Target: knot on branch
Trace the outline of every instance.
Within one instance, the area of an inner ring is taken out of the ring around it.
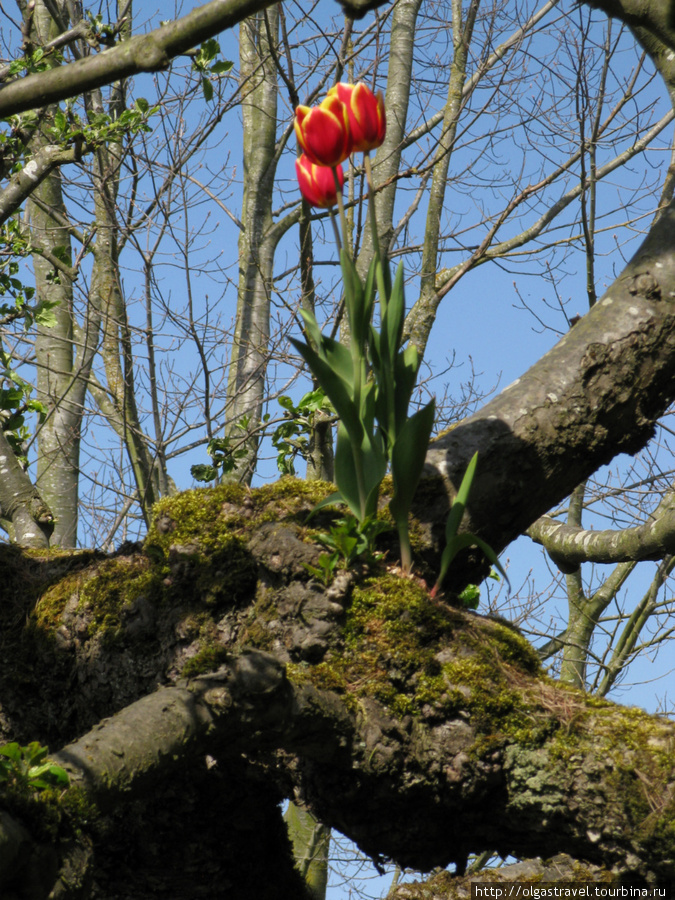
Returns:
[[[134,49],[134,61],[140,70],[145,71],[160,71],[168,68],[170,64],[170,58],[167,53],[165,48],[158,43],[155,38],[149,37],[140,40]]]
[[[641,296],[649,300],[656,300],[661,299],[662,294],[660,285],[654,276],[649,272],[644,272],[634,276],[633,283],[629,289],[629,294]]]

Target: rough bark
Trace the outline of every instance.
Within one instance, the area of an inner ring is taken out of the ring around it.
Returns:
[[[172,898],[207,896],[222,876],[237,897],[253,897],[246,854],[217,856],[245,839],[257,842],[261,812],[268,818],[264,837],[288,880],[291,854],[275,805],[282,796],[299,797],[322,822],[347,834],[378,861],[390,858],[423,871],[454,862],[461,871],[469,853],[490,849],[525,857],[552,857],[561,852],[601,868],[604,878],[622,877],[660,886],[675,877],[673,722],[597,700],[549,681],[527,641],[503,623],[433,602],[424,586],[377,567],[340,574],[328,589],[311,580],[304,564],[316,562],[321,549],[307,529],[306,515],[329,485],[287,480],[252,492],[230,484],[161,501],[145,547],[129,547],[112,558],[87,554],[24,557],[16,548],[2,550],[3,579],[13,603],[0,606],[2,734],[7,739],[48,741],[73,780],[63,799],[48,801],[57,825],[45,833],[46,809],[5,794],[2,825],[8,848],[22,846],[0,869],[0,887],[28,878],[19,861],[29,854],[48,890],[79,867],[81,888],[59,896],[92,896],[126,897],[124,881],[133,856],[135,900],[149,897],[153,879],[175,877],[185,857],[174,852],[172,815],[206,803],[203,823],[192,822],[192,841],[201,844],[200,869],[176,884]],[[259,897],[286,898],[275,871],[274,885],[258,876]],[[219,843],[212,840],[214,798],[220,799]],[[144,832],[148,852],[131,847]]]

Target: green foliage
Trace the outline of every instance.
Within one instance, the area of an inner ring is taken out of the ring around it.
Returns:
[[[55,62],[62,61],[63,57],[59,52],[54,50],[47,52],[42,48],[37,48],[33,52],[26,55],[20,59],[14,60],[9,64],[9,76],[16,76],[22,74],[31,74],[44,71],[52,67]]]
[[[401,348],[405,312],[403,269],[399,266],[393,287],[388,271],[376,253],[364,286],[351,259],[343,250],[341,256],[346,309],[350,331],[349,348],[322,334],[313,315],[302,310],[308,342],[293,341],[333,405],[339,418],[335,463],[335,474],[339,499],[343,500],[361,526],[375,517],[380,486],[390,463],[394,489],[390,507],[399,535],[403,568],[408,572],[413,564],[407,517],[421,473],[434,420],[434,401],[409,417],[408,410],[419,367],[418,353],[414,347]],[[379,287],[380,330],[371,325],[377,283]]]
[[[272,435],[272,443],[277,452],[277,468],[282,475],[296,475],[295,462],[298,456],[307,461],[309,456],[311,435],[319,417],[334,415],[334,410],[323,390],[319,388],[305,394],[295,406],[289,397],[281,396],[278,401],[284,410],[284,420],[275,430]]]
[[[191,467],[192,477],[199,482],[210,482],[218,478],[220,474],[228,474],[236,470],[240,460],[246,458],[249,452],[245,446],[243,438],[235,441],[231,436],[220,438],[212,438],[207,445],[207,452],[212,459],[212,464],[198,464]],[[247,436],[251,417],[245,416],[235,426]]]
[[[28,463],[23,451],[23,446],[31,434],[25,422],[26,413],[36,413],[42,422],[46,414],[46,409],[41,403],[30,398],[33,387],[14,370],[12,356],[0,348],[0,425],[12,448],[25,467]],[[21,322],[25,331],[33,326],[52,327],[57,323],[54,310],[59,302],[44,300],[36,304],[31,303],[35,295],[35,289],[23,284],[19,277],[19,264],[14,259],[0,269],[0,325],[6,327],[11,324]],[[8,254],[25,254],[29,248],[15,220],[5,224],[0,240],[0,244],[4,244]]]
[[[51,140],[59,144],[68,145],[78,142],[91,149],[108,142],[121,141],[126,137],[152,131],[148,121],[160,108],[159,104],[151,107],[145,98],[138,98],[132,107],[123,111],[114,117],[107,113],[93,113],[85,123],[74,112],[70,104],[66,104],[65,110],[60,109],[54,114],[53,123],[47,131]]]
[[[493,549],[482,539],[470,533],[457,534],[461,522],[474,478],[478,460],[478,453],[475,453],[467,468],[452,506],[446,524],[446,544],[441,559],[441,564],[437,581],[432,590],[432,597],[438,592],[453,560],[460,550],[476,545],[485,555],[492,565],[496,567],[508,583],[508,578]]]
[[[212,101],[214,92],[211,80],[213,77],[218,78],[232,70],[233,62],[225,60],[216,60],[221,51],[219,43],[215,39],[211,38],[201,44],[201,46],[193,58],[192,63],[192,69],[201,75],[201,84],[204,97],[207,102]]]
[[[336,522],[327,533],[318,534],[317,539],[331,550],[336,559],[342,559],[345,568],[349,568],[359,557],[376,555],[374,549],[376,537],[383,531],[389,528],[387,524],[374,517],[369,517],[361,523],[354,515],[348,514]]]
[[[94,15],[89,9],[84,12],[88,20],[91,31],[91,37],[92,43],[95,41],[107,47],[111,47],[115,46],[119,30],[117,26],[103,21],[103,17],[101,13]]]
[[[5,369],[1,372],[0,403],[0,425],[13,450],[24,466],[28,466],[28,461],[23,451],[23,446],[30,436],[30,431],[25,423],[25,415],[30,412],[37,413],[39,420],[43,421],[46,415],[46,410],[41,402],[29,398],[34,387],[24,381],[11,367],[12,360],[10,354],[0,350],[0,361]]]
[[[304,563],[306,570],[322,584],[326,587],[330,585],[333,579],[339,560],[339,555],[337,552],[319,554],[318,566],[314,566],[308,563]]]
[[[402,565],[405,571],[410,571],[412,563],[408,518],[413,498],[423,467],[434,421],[435,405],[433,400],[409,417],[408,411],[420,364],[417,348],[411,345],[402,350],[402,338],[405,313],[403,266],[399,265],[393,286],[389,288],[389,277],[387,271],[380,293],[380,309],[381,321],[379,333],[371,326],[370,346],[375,374],[378,385],[377,404],[378,419],[384,435],[387,456],[391,466],[393,489],[390,510],[398,531],[401,549]]]
[[[480,587],[475,584],[468,584],[458,595],[458,600],[461,606],[467,609],[478,609],[480,598]],[[492,569],[488,577],[496,581],[500,582],[500,576]]]
[[[15,742],[0,746],[0,785],[9,788],[24,790],[39,791],[55,786],[67,787],[69,783],[69,776],[64,769],[48,760],[48,748],[42,746],[37,742],[32,742],[26,746],[21,746]]]
[[[474,610],[478,608],[480,599],[480,589],[478,585],[472,584],[468,584],[458,596],[458,599],[461,606],[467,609],[472,609]]]
[[[335,476],[340,497],[360,523],[375,515],[380,484],[386,472],[387,463],[383,438],[376,420],[376,399],[377,385],[370,375],[367,347],[375,295],[375,261],[371,266],[365,286],[361,283],[352,260],[342,251],[341,260],[344,283],[345,303],[350,329],[350,347],[322,334],[313,314],[303,310],[302,314],[309,340],[307,344],[293,339],[293,344],[303,357],[333,405],[339,418],[335,463]]]

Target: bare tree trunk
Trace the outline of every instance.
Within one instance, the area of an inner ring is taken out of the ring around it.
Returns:
[[[244,21],[240,27],[240,78],[242,89],[244,192],[241,217],[243,225],[239,240],[239,280],[236,323],[228,378],[227,435],[234,436],[241,434],[237,424],[246,421],[248,457],[233,478],[249,482],[256,465],[258,439],[254,432],[262,418],[268,353],[270,302],[276,241],[271,239],[272,219],[272,204],[276,166],[277,72],[270,49],[277,39],[278,25],[278,8],[272,7]]]
[[[51,327],[38,326],[35,350],[37,363],[37,398],[47,410],[47,417],[38,434],[37,486],[55,516],[52,544],[64,547],[75,547],[77,539],[80,436],[84,393],[74,365],[73,330],[73,284],[64,272],[55,272],[53,265],[38,252],[33,255],[33,261],[38,301],[58,302],[53,311],[57,323]],[[27,204],[32,244],[39,249],[66,258],[70,264],[72,251],[70,234],[64,224],[66,217],[60,168],[55,168],[33,191]],[[43,2],[38,2],[33,13],[32,38],[39,46],[58,33],[57,27]],[[44,128],[34,134],[33,145],[36,151],[47,144]]]

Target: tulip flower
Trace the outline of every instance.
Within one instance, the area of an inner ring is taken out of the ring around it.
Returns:
[[[320,166],[334,167],[344,161],[352,151],[352,142],[347,109],[337,96],[328,96],[318,107],[297,106],[294,124],[297,140],[310,162]]]
[[[321,208],[329,208],[335,205],[337,201],[337,191],[334,172],[337,173],[337,178],[341,189],[344,183],[344,174],[341,166],[331,168],[314,164],[304,152],[296,161],[296,174],[302,196],[313,206]]]
[[[384,139],[386,128],[386,120],[383,94],[379,91],[376,96],[364,83],[355,84],[340,83],[329,90],[328,97],[336,97],[346,106],[348,113],[349,128],[351,134],[353,151],[365,152],[380,146]]]

